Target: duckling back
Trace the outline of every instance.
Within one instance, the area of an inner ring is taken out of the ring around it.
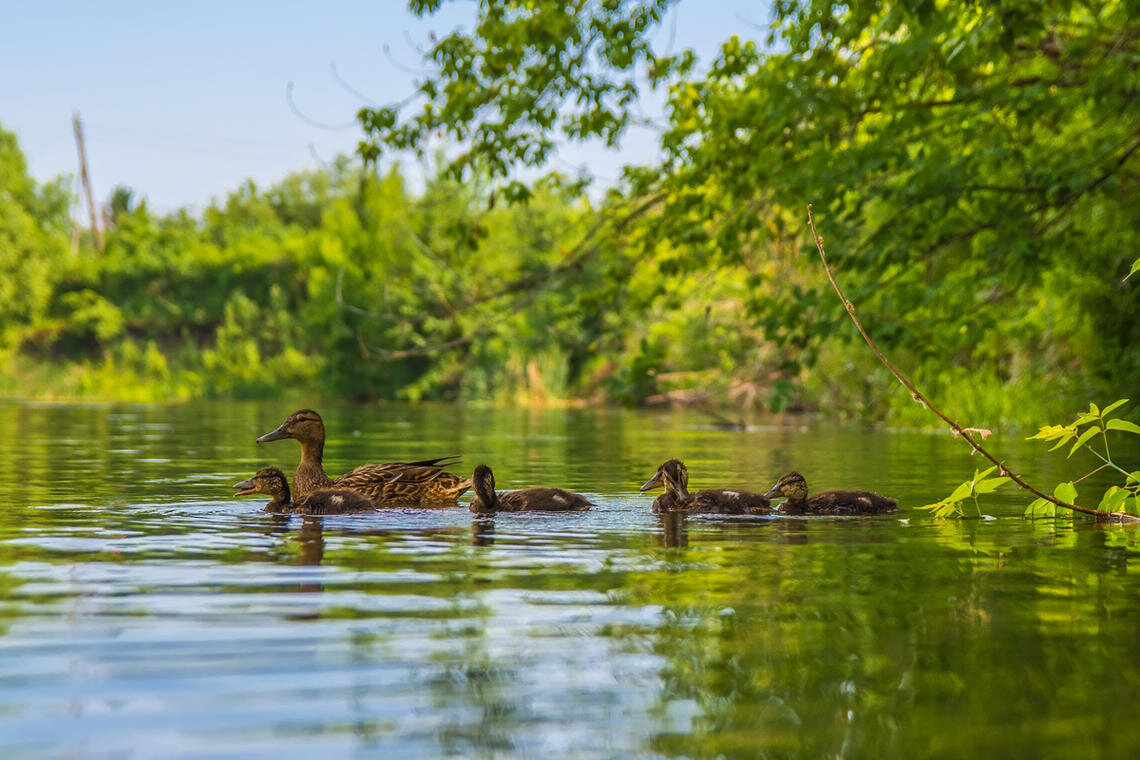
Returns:
[[[544,511],[585,511],[594,505],[581,495],[560,488],[530,488],[514,491],[497,493],[493,504],[489,504],[478,494],[471,500],[470,511],[479,514],[492,514],[497,512]]]
[[[780,514],[797,515],[825,515],[844,516],[889,514],[898,512],[897,499],[866,491],[834,490],[822,492],[812,495],[805,501],[789,501],[780,507]]]
[[[754,514],[767,515],[773,512],[768,499],[762,495],[747,491],[731,489],[706,489],[688,494],[689,499],[682,499],[677,494],[670,492],[663,493],[654,500],[652,508],[655,515],[670,512],[685,512],[693,514]]]
[[[375,506],[371,499],[355,491],[341,488],[327,488],[314,491],[295,501],[290,511],[303,514],[320,515],[345,514],[373,510]]]

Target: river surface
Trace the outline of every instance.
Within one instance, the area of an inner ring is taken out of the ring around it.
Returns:
[[[504,515],[476,522],[466,506],[320,518],[267,516],[258,497],[232,498],[231,484],[272,463],[292,473],[300,453],[294,441],[257,445],[253,438],[276,427],[294,404],[207,403],[171,406],[0,404],[0,757],[160,757],[919,758],[1123,758],[1140,756],[1140,552],[1136,528],[1020,518],[1027,498],[1002,490],[981,505],[989,519],[937,520],[914,508],[945,495],[980,463],[949,435],[836,427],[821,419],[782,418],[741,431],[718,430],[699,414],[590,410],[485,409],[438,405],[320,406],[329,431],[325,468],[334,475],[362,463],[463,454],[462,472],[491,463],[500,488],[553,484],[586,493],[599,508],[574,515]],[[663,526],[637,488],[670,456],[686,460],[693,486],[767,489],[779,474],[795,467],[816,487],[863,487],[896,496],[900,515],[864,519],[698,518]],[[1012,464],[1050,484],[1071,473],[1022,434],[990,438]]]

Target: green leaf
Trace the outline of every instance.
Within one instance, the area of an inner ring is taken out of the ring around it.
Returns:
[[[1063,437],[1053,446],[1048,451],[1053,451],[1065,445],[1068,441],[1073,439],[1076,435],[1075,430],[1067,434]]]
[[[1075,435],[1075,430],[1071,426],[1053,425],[1041,427],[1037,433],[1027,439],[1031,440],[1038,439],[1049,441],[1065,435]]]
[[[1113,486],[1104,492],[1098,508],[1107,511],[1119,511],[1125,501],[1131,493],[1125,489]]]
[[[973,477],[973,481],[976,482],[982,480],[996,469],[996,465],[990,467],[984,471],[980,471],[976,470]]]
[[[919,507],[919,509],[932,511],[935,517],[942,518],[948,517],[955,514],[962,514],[962,510],[955,503],[944,500]]]
[[[1032,517],[1043,517],[1056,516],[1056,505],[1049,501],[1043,498],[1037,498],[1028,505],[1023,516]]]
[[[1062,483],[1057,485],[1054,491],[1054,497],[1062,501],[1073,504],[1077,496],[1077,490],[1072,482]]]
[[[1124,279],[1126,280],[1138,271],[1140,271],[1140,257],[1134,261],[1128,274]]]
[[[1100,419],[1100,415],[1086,412],[1082,414],[1074,421],[1073,426],[1078,427]]]
[[[1140,483],[1140,471],[1134,471],[1128,474],[1127,479],[1133,482]]]
[[[1127,403],[1130,399],[1120,399],[1113,403],[1103,409],[1102,413],[1102,417],[1106,417],[1109,413],[1122,405]]]
[[[975,492],[979,494],[992,492],[1010,480],[1008,477],[1001,477],[997,478],[992,478],[975,483]]]
[[[946,503],[934,511],[934,516],[941,518],[945,518],[956,514],[960,515],[964,514],[958,505],[954,503]]]
[[[1068,455],[1069,458],[1079,449],[1085,445],[1088,441],[1090,439],[1101,432],[1099,428],[1094,426],[1084,431],[1079,437],[1072,447]]]
[[[1106,424],[1106,428],[1110,430],[1118,430],[1140,435],[1140,426],[1128,421],[1119,419],[1111,419]]]
[[[944,501],[949,502],[957,502],[967,498],[971,495],[973,485],[972,480],[959,485]]]

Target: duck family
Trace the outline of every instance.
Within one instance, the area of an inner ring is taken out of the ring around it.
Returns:
[[[292,438],[301,445],[301,459],[294,474],[292,489],[283,471],[276,467],[261,468],[250,478],[234,485],[235,496],[258,494],[270,496],[265,511],[314,515],[351,514],[387,507],[454,506],[465,491],[474,490],[469,509],[479,517],[502,512],[580,512],[595,506],[585,496],[560,488],[542,487],[496,492],[493,469],[483,463],[466,479],[445,470],[459,462],[455,455],[417,461],[364,464],[333,479],[323,469],[325,429],[322,417],[310,408],[291,413],[280,426],[256,439],[258,444]],[[785,473],[765,495],[738,488],[716,488],[690,491],[688,470],[680,460],[671,459],[663,463],[639,491],[665,489],[652,503],[652,512],[659,515],[702,514],[807,516],[816,515],[845,516],[890,514],[898,511],[897,500],[871,492],[858,490],[830,490],[809,495],[805,478],[797,472]]]

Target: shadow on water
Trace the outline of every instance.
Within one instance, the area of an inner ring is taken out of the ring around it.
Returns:
[[[0,405],[0,562],[0,755],[237,755],[245,757],[339,756],[371,751],[390,757],[464,756],[748,758],[757,757],[1128,757],[1140,750],[1140,730],[1131,718],[1140,685],[1138,533],[1123,527],[1019,519],[1024,499],[1002,493],[986,504],[995,521],[937,521],[913,508],[947,493],[975,463],[951,440],[924,434],[836,430],[800,418],[736,432],[710,429],[700,417],[615,411],[480,410],[426,405],[322,408],[330,433],[326,465],[333,474],[356,464],[464,452],[464,467],[490,461],[503,488],[550,483],[583,492],[600,506],[582,515],[507,514],[477,519],[464,507],[317,518],[264,514],[258,499],[232,500],[228,485],[269,463],[291,471],[299,453],[291,442],[257,446],[251,441],[290,410],[273,405],[217,404],[166,407]],[[824,486],[871,488],[900,498],[899,516],[857,520],[654,516],[638,486],[665,458],[684,457],[696,487],[767,487],[778,473],[798,467]],[[1008,454],[1047,479],[1059,477],[1031,446],[1012,440]]]

